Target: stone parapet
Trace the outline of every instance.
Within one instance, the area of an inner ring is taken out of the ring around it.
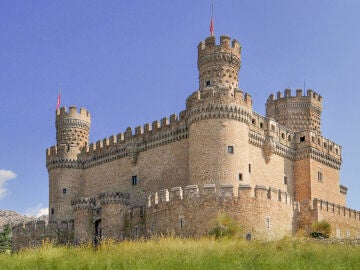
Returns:
[[[277,201],[281,203],[293,206],[294,204],[292,197],[286,192],[270,187],[260,186],[256,186],[253,190],[250,185],[240,185],[237,187],[238,191],[238,195],[234,195],[234,185],[227,185],[225,184],[216,186],[215,184],[204,184],[201,188],[201,192],[198,185],[193,185],[187,186],[183,188],[179,187],[175,187],[170,190],[166,189],[161,190],[150,195],[148,198],[147,208],[152,207],[159,204],[171,202],[174,200],[191,200],[195,198],[199,200],[203,199],[216,198],[229,198],[233,199],[241,197],[242,198],[255,198],[261,200],[270,200]],[[184,190],[184,195],[180,197],[180,191]],[[177,194],[176,196],[170,194]]]

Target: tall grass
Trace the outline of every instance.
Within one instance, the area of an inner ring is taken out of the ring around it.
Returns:
[[[216,240],[205,238],[196,240],[192,239],[162,238],[148,241],[127,241],[117,244],[110,241],[104,242],[97,250],[90,246],[74,247],[55,247],[50,244],[45,244],[41,248],[25,250],[11,255],[0,254],[0,269],[157,269],[282,269],[360,269],[360,246],[322,244],[308,240],[286,239],[275,242],[248,242],[241,240],[230,239]]]

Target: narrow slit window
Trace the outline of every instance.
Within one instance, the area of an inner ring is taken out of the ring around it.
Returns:
[[[248,168],[250,174],[251,172],[251,164],[248,164]]]
[[[287,185],[288,181],[288,180],[287,176],[284,176],[284,184]]]
[[[232,146],[228,146],[228,152],[229,154],[233,154],[234,152],[234,147]]]
[[[136,186],[138,183],[137,175],[133,175],[135,176],[132,176],[132,186]]]
[[[242,181],[243,179],[243,174],[241,173],[239,173],[238,178],[239,181]]]

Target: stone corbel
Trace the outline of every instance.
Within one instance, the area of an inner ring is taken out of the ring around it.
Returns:
[[[138,149],[137,144],[133,142],[131,142],[127,144],[126,150],[127,156],[130,157],[131,161],[131,163],[134,167],[137,164],[137,160],[139,152]]]
[[[276,147],[276,143],[274,138],[272,137],[266,137],[265,141],[263,145],[263,150],[265,158],[266,164],[270,163],[271,157],[275,151]]]

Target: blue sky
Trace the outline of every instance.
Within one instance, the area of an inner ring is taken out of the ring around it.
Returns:
[[[31,1],[1,0],[0,5],[0,126],[0,209],[11,209],[23,213],[33,214],[48,206],[48,177],[45,165],[45,149],[55,144],[55,108],[60,82],[62,86],[62,105],[85,106],[92,113],[91,142],[122,132],[129,126],[134,127],[179,112],[185,108],[185,99],[198,88],[197,55],[197,44],[209,35],[209,25],[211,13],[211,0],[100,1]],[[360,210],[360,184],[358,174],[360,118],[360,94],[358,88],[360,84],[360,0],[292,0],[255,1],[251,0],[214,0],[215,35],[228,34],[242,44],[242,65],[239,75],[239,87],[253,96],[255,112],[264,114],[266,100],[269,94],[288,88],[295,89],[302,88],[306,79],[306,88],[312,88],[323,96],[322,130],[324,136],[343,146],[343,162],[340,182],[348,187],[348,206]]]

